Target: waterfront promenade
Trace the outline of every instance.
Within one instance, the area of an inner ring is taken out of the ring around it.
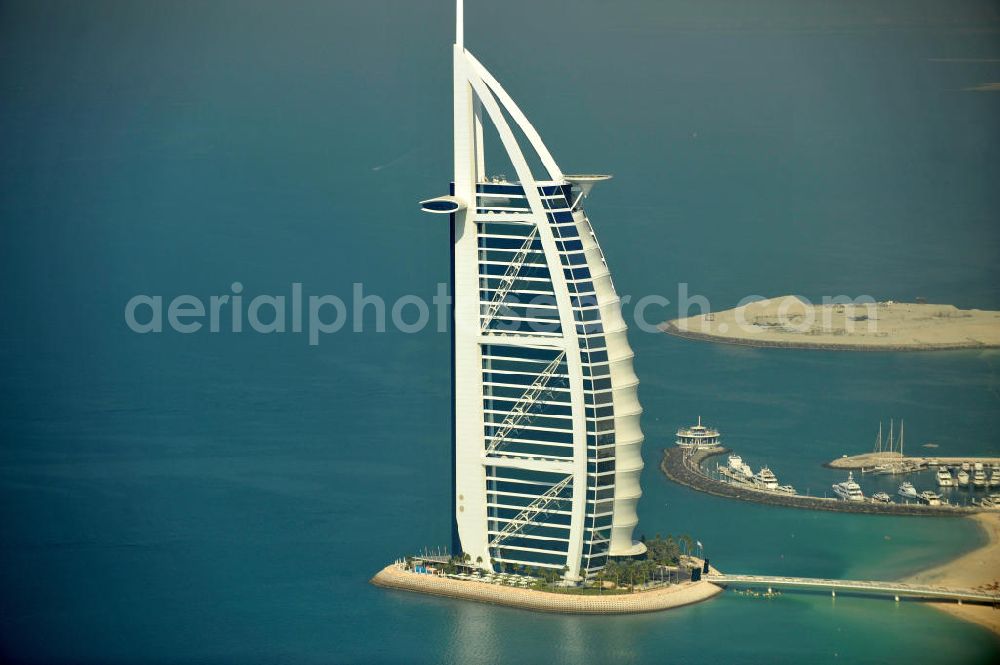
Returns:
[[[610,593],[603,595],[552,592],[504,586],[469,580],[456,580],[441,576],[408,571],[400,564],[389,564],[369,581],[377,586],[535,611],[578,614],[627,614],[660,611],[704,601],[720,593],[722,588],[708,581],[688,582],[631,593]]]
[[[791,495],[757,489],[746,485],[725,482],[708,476],[700,466],[706,458],[730,452],[724,448],[691,452],[678,447],[664,449],[661,469],[671,480],[695,490],[723,497],[794,508],[870,514],[928,516],[954,516],[971,515],[979,512],[978,508],[945,505],[935,506],[914,503],[906,504],[895,503],[851,502],[831,498]]]

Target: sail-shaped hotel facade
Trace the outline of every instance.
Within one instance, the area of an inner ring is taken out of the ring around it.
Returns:
[[[581,203],[595,182],[608,177],[564,175],[519,107],[464,45],[462,0],[458,0],[454,69],[454,178],[449,195],[423,201],[421,209],[450,218],[452,234],[453,356],[453,453],[455,546],[485,567],[516,564],[562,571],[570,581],[590,577],[605,565],[609,556],[638,556],[646,547],[633,539],[640,488],[642,433],[636,379],[619,298],[593,229]],[[484,122],[493,126],[517,178],[513,181],[488,176],[484,142]],[[534,173],[523,150],[533,150],[542,169]]]

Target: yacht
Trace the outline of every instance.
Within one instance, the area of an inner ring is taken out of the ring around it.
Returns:
[[[946,467],[939,467],[936,475],[938,487],[954,487],[954,481],[950,473]]]
[[[1000,485],[1000,469],[994,466],[991,471],[988,483],[991,487],[995,486]]]
[[[986,475],[982,463],[976,462],[973,471],[972,483],[976,488],[985,487],[986,485]]]
[[[931,491],[924,491],[919,494],[918,498],[922,501],[928,505],[932,506],[941,505],[941,496]]]
[[[744,483],[749,483],[753,478],[753,473],[751,468],[742,459],[739,455],[732,454],[728,458],[728,464],[724,467],[720,465],[719,468],[720,473],[733,481]]]
[[[767,466],[761,468],[759,472],[753,476],[754,485],[767,490],[776,490],[778,487],[778,480],[774,474]]]
[[[701,416],[699,416],[697,424],[686,428],[678,429],[677,434],[676,445],[683,448],[698,449],[714,448],[720,445],[720,434],[717,429],[702,425]]]
[[[850,471],[846,481],[832,485],[835,494],[842,499],[848,501],[863,501],[864,497],[860,487],[853,479],[853,475]]]
[[[898,494],[903,497],[908,498],[917,498],[918,495],[912,483],[908,482],[903,482],[898,489]]]
[[[960,469],[957,475],[957,482],[959,486],[964,487],[969,485],[970,477],[968,471],[964,469]]]
[[[890,495],[884,492],[876,492],[872,497],[873,502],[880,503],[891,503],[891,499]]]

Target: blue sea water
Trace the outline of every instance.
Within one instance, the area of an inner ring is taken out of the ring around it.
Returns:
[[[366,580],[390,559],[449,540],[449,339],[444,332],[376,332],[373,308],[313,347],[302,333],[133,334],[124,323],[124,305],[133,295],[230,294],[287,294],[295,281],[309,294],[351,296],[354,283],[392,302],[406,293],[429,298],[448,277],[448,228],[418,213],[415,201],[444,192],[450,175],[450,47],[453,23],[451,2],[40,2],[0,3],[0,304],[0,657],[16,662],[538,662],[991,662],[999,649],[995,636],[915,603],[791,593],[767,602],[731,595],[668,613],[627,617],[548,616],[375,589]],[[597,189],[587,205],[622,294],[675,296],[680,282],[721,310],[752,294],[864,295],[1000,309],[1000,125],[1000,93],[974,89],[1000,79],[1000,16],[990,2],[655,2],[470,2],[466,42],[520,103],[566,171],[611,171],[616,179]],[[640,532],[695,535],[722,570],[891,579],[946,560],[979,544],[978,531],[964,521],[821,514],[727,501],[671,485],[656,468],[675,428],[700,414],[722,428],[729,446],[814,494],[840,478],[820,463],[871,447],[879,419],[906,418],[908,447],[936,442],[938,454],[1000,452],[999,353],[857,354],[730,348],[688,342],[632,330],[647,436]],[[673,305],[649,317],[671,318]]]

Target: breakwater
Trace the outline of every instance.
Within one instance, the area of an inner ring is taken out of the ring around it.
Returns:
[[[951,506],[931,506],[920,504],[874,503],[869,501],[861,502],[850,502],[836,499],[783,494],[749,488],[714,479],[705,474],[701,467],[702,462],[711,457],[728,453],[728,449],[705,450],[692,453],[680,448],[666,448],[661,463],[661,469],[667,477],[677,483],[702,492],[723,497],[792,508],[886,515],[941,516],[960,516],[980,512],[976,508]]]

